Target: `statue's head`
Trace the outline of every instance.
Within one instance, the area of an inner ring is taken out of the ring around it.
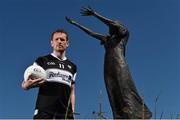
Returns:
[[[110,24],[109,27],[109,32],[110,36],[114,35],[119,36],[121,36],[122,32],[127,30],[123,28],[125,27],[121,27],[124,26],[118,21],[112,21],[114,22]]]
[[[119,21],[112,21],[114,22],[110,24],[109,27],[109,33],[111,36],[115,34],[118,34],[118,31],[120,27],[120,25]]]

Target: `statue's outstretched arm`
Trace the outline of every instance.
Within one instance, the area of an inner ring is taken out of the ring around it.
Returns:
[[[114,20],[113,22],[112,20],[102,16],[96,12],[90,7],[83,7],[81,10],[81,15],[84,16],[94,16],[104,23],[109,26],[109,25],[114,24]]]
[[[107,38],[106,37],[106,36],[100,34],[92,31],[89,29],[81,25],[75,21],[68,17],[65,17],[67,21],[71,24],[72,24],[76,26],[91,36],[96,38],[101,41],[101,44],[105,43]]]

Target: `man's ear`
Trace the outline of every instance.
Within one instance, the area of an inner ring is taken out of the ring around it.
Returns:
[[[51,47],[53,47],[53,41],[51,39]]]
[[[69,42],[67,42],[67,47],[69,47]]]

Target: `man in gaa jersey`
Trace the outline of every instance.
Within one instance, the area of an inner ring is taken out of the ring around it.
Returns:
[[[68,48],[69,44],[68,35],[65,31],[60,29],[52,33],[51,40],[51,45],[53,49],[53,51],[51,54],[37,58],[34,64],[36,64],[42,67],[46,70],[47,75],[47,79],[45,81],[41,78],[36,79],[32,80],[31,75],[29,76],[27,81],[23,81],[22,84],[22,89],[27,90],[34,87],[39,87],[38,98],[37,96],[36,106],[34,114],[34,119],[53,119],[51,118],[60,119],[74,119],[73,115],[75,107],[75,79],[77,70],[76,69],[76,65],[71,62],[66,56],[66,49]]]

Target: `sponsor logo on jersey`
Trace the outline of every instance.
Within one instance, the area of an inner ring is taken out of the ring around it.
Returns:
[[[69,75],[62,74],[59,72],[55,73],[53,72],[49,72],[48,79],[50,79],[56,77],[60,77],[63,81],[67,81],[69,84],[71,82],[71,78],[73,78]]]
[[[48,69],[46,70],[47,76],[47,81],[52,82],[58,82],[69,85],[70,87],[73,77],[72,73],[71,73],[68,71],[60,69],[54,69],[50,68],[52,69]]]

